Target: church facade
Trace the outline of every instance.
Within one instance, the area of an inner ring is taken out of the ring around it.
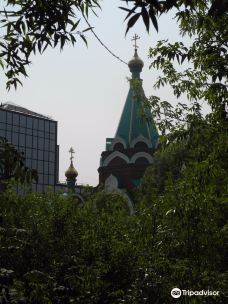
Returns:
[[[130,87],[118,126],[114,138],[106,138],[106,150],[101,153],[100,166],[98,170],[99,174],[99,183],[107,187],[130,190],[140,184],[140,181],[145,172],[146,168],[153,162],[153,153],[158,144],[159,136],[155,125],[153,121],[150,109],[145,106],[145,97],[140,76],[144,63],[139,57],[137,53],[137,48],[135,44],[135,53],[133,59],[129,61],[128,65],[132,76],[130,80]]]

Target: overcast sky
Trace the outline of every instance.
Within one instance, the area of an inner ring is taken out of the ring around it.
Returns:
[[[30,77],[23,79],[23,86],[14,91],[13,87],[8,93],[5,88],[5,80],[1,71],[0,96],[0,102],[10,101],[34,111],[48,115],[58,121],[58,143],[60,147],[60,181],[65,181],[64,171],[69,167],[69,150],[71,146],[76,150],[74,164],[79,173],[78,183],[97,185],[98,181],[98,170],[101,151],[105,150],[105,138],[114,136],[129,88],[127,77],[131,77],[128,67],[110,55],[99,43],[91,33],[87,32],[88,49],[80,38],[74,47],[67,45],[61,53],[58,48],[54,49],[49,49],[42,55],[37,55],[32,58],[32,63],[27,72]],[[141,37],[139,41],[139,55],[144,61],[144,68],[141,75],[145,92],[147,96],[156,94],[166,100],[174,102],[176,98],[172,96],[171,92],[167,87],[155,92],[153,88],[158,72],[154,70],[149,70],[149,64],[148,53],[149,47],[154,46],[158,40],[168,38],[172,42],[181,40],[176,23],[169,14],[159,20],[159,34],[152,27],[149,36],[146,32],[141,19],[125,38],[126,23],[123,23],[125,12],[120,10],[118,6],[123,6],[123,1],[105,0],[101,2],[102,10],[97,12],[99,16],[98,18],[91,15],[89,19],[95,31],[102,41],[115,53],[124,60],[128,62],[133,56],[133,47],[132,36],[136,33]],[[84,23],[84,28],[88,27]]]

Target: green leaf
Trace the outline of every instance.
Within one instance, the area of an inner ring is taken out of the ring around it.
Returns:
[[[136,13],[135,15],[130,18],[128,22],[126,31],[125,35],[126,35],[130,28],[134,26],[134,25],[137,21],[141,14],[142,13]]]
[[[80,36],[86,45],[87,46],[88,46],[87,41],[84,35],[81,34]]]
[[[71,31],[74,31],[77,27],[80,22],[80,19],[72,26]]]
[[[141,13],[142,15],[143,20],[146,27],[148,34],[149,32],[149,30],[150,22],[148,13],[145,7],[143,5]]]
[[[149,10],[149,15],[154,26],[157,32],[158,32],[158,25],[156,17],[153,9],[151,7]]]

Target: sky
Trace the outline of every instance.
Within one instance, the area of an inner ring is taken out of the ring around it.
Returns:
[[[6,102],[10,101],[39,113],[50,116],[58,122],[58,142],[60,149],[59,178],[61,182],[65,181],[65,172],[69,165],[69,150],[71,146],[75,149],[75,155],[74,164],[79,174],[77,180],[77,184],[88,184],[94,186],[98,184],[98,170],[101,152],[105,150],[105,143],[106,137],[114,137],[116,130],[129,88],[127,77],[131,77],[128,66],[120,62],[102,47],[90,31],[86,33],[88,48],[78,36],[75,46],[68,45],[60,52],[59,48],[47,49],[43,55],[36,55],[31,58],[32,63],[27,70],[29,78],[22,78],[23,86],[19,86],[16,91],[12,88],[9,92],[5,89],[5,79],[2,71],[0,71],[0,102]],[[126,12],[120,10],[117,6],[124,6],[124,1],[104,0],[101,3],[102,10],[97,10],[98,17],[90,15],[89,20],[99,38],[109,47],[112,52],[127,62],[133,57],[134,51],[132,37],[136,33],[140,36],[138,53],[145,63],[141,76],[143,80],[143,86],[146,96],[156,95],[175,104],[175,98],[168,86],[156,91],[152,88],[160,72],[153,69],[149,70],[150,61],[148,57],[149,48],[155,46],[158,40],[167,39],[171,42],[182,40],[178,33],[178,27],[171,13],[159,19],[159,33],[151,25],[150,34],[147,33],[142,21],[138,21],[125,37],[126,24],[124,20]],[[82,21],[81,29],[89,27]]]

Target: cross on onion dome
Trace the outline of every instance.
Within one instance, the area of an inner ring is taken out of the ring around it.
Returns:
[[[69,152],[71,155],[70,160],[72,161],[74,157],[73,154],[75,154],[75,152],[72,146],[69,151]]]
[[[131,40],[134,41],[134,45],[135,51],[136,51],[138,47],[137,44],[137,40],[141,38],[136,34],[135,34]]]

